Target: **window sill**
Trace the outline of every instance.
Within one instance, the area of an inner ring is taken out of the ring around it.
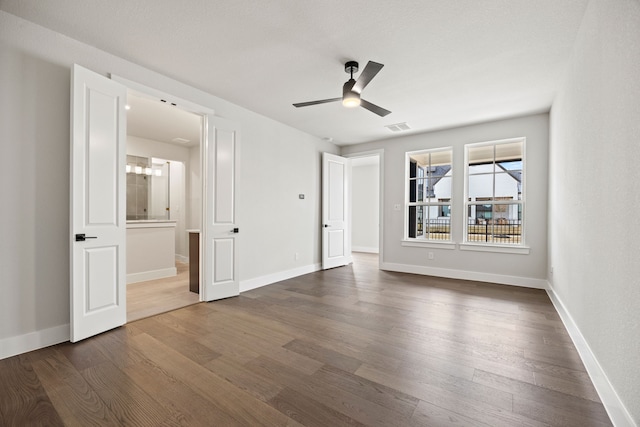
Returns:
[[[406,239],[401,240],[401,246],[414,247],[421,247],[443,249],[447,249],[452,250],[456,249],[456,243],[448,241],[444,242],[434,241],[430,240]]]
[[[460,250],[470,251],[491,252],[500,253],[523,254],[528,255],[530,252],[530,248],[525,246],[515,246],[495,245],[487,244],[465,243],[460,243]]]

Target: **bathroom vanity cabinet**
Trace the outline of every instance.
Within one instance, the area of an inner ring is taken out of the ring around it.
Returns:
[[[177,276],[175,261],[175,243],[176,221],[127,221],[127,283],[132,283],[168,277]]]

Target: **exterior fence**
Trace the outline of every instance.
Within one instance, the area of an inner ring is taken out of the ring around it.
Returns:
[[[472,242],[483,242],[509,244],[517,244],[521,243],[521,221],[517,220],[497,219],[495,220],[485,220],[479,224],[469,224],[467,230],[467,241]]]
[[[521,221],[517,220],[498,219],[496,220],[476,220],[467,225],[467,242],[479,242],[509,244],[520,244],[522,232]],[[450,233],[451,227],[449,218],[442,219],[432,219],[424,224],[424,238],[431,240],[450,240]]]

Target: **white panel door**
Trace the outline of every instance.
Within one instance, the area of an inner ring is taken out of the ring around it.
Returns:
[[[323,153],[322,172],[322,268],[326,269],[346,265],[351,262],[351,252],[349,223],[348,219],[349,209],[348,189],[350,170],[348,159],[328,153]]]
[[[126,322],[126,284],[125,257],[126,233],[125,204],[126,118],[125,114],[126,88],[122,85],[74,64],[72,71],[71,94],[72,111],[71,138],[71,224],[71,238],[70,341],[75,342],[119,326]]]
[[[236,207],[237,158],[238,153],[237,126],[230,122],[207,114],[205,121],[206,142],[203,148],[204,168],[203,203],[202,258],[204,284],[202,291],[202,300],[209,301],[239,295],[238,235],[239,229],[237,224]]]

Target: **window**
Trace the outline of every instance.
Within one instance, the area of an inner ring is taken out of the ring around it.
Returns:
[[[452,149],[438,149],[407,153],[406,157],[407,177],[408,182],[406,200],[407,214],[405,226],[407,239],[430,241],[451,241],[450,223],[451,211],[452,171]]]
[[[465,242],[478,243],[508,245],[523,245],[523,211],[524,197],[523,190],[524,168],[524,138],[510,140],[466,145],[466,209],[468,220],[466,225]]]

